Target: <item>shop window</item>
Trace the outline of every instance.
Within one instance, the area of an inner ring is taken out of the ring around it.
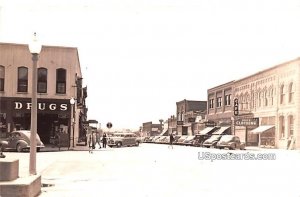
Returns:
[[[18,86],[17,91],[20,92],[28,92],[28,68],[26,67],[18,67]]]
[[[47,91],[47,69],[45,68],[38,68],[38,81],[37,92],[40,93],[46,93]]]
[[[279,119],[279,128],[280,138],[285,138],[285,122],[284,124],[285,120],[284,122],[284,116],[280,116]]]
[[[61,68],[56,70],[56,93],[63,94],[67,93],[66,92],[66,70]]]
[[[295,102],[294,101],[294,86],[292,82],[289,84],[289,103]]]
[[[5,70],[4,66],[0,65],[0,91],[4,91],[4,84],[5,74]]]
[[[284,85],[281,85],[280,90],[280,104],[284,104],[284,96],[285,98],[284,89]]]

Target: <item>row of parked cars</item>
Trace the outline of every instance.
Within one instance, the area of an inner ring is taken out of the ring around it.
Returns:
[[[238,136],[232,135],[215,135],[207,136],[199,134],[197,134],[193,136],[181,135],[183,136],[177,135],[176,134],[173,144],[178,145],[194,146],[211,148],[209,147],[224,149],[222,148],[235,149],[239,149],[244,150],[245,148],[245,143],[241,142]],[[170,136],[152,136],[148,137],[145,137],[144,140],[145,143],[147,143],[168,144],[170,140]]]

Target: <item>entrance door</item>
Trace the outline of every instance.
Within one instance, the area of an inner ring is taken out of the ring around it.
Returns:
[[[52,127],[53,125],[52,123],[57,119],[57,115],[51,114],[38,114],[37,122],[38,120],[37,127],[37,132],[41,139],[41,140],[44,144],[48,144],[50,143],[50,139]]]

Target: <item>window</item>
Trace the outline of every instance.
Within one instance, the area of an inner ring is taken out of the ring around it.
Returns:
[[[222,97],[217,97],[217,107],[221,107],[222,105]]]
[[[289,84],[289,103],[295,102],[294,101],[294,86],[292,82]]]
[[[28,92],[28,68],[24,67],[19,67],[18,70],[18,86],[17,91],[20,92]]]
[[[289,136],[292,136],[294,132],[294,120],[293,115],[290,115],[288,118],[288,122],[289,126],[288,124],[289,130]]]
[[[281,116],[279,118],[279,128],[280,138],[284,138],[285,136],[285,131],[284,118],[285,117]]]
[[[40,93],[46,93],[47,91],[47,69],[45,68],[38,68],[38,77],[37,92]]]
[[[280,90],[280,104],[284,104],[284,96],[285,98],[284,89],[284,85],[281,85]]]
[[[57,69],[56,72],[56,93],[65,94],[66,92],[66,70],[61,68],[59,69]]]
[[[273,88],[270,88],[269,91],[270,104],[272,107],[274,103],[273,94]]]
[[[268,100],[267,91],[265,89],[264,94],[264,106],[268,106]]]
[[[214,108],[214,99],[210,99],[209,102],[209,107],[210,109]]]
[[[229,94],[227,95],[225,95],[225,104],[226,106],[230,106],[231,104],[231,95]]]
[[[4,91],[4,84],[5,74],[5,70],[4,66],[0,65],[0,91]]]

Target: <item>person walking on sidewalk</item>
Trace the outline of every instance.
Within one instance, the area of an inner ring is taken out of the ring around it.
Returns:
[[[107,140],[107,136],[105,132],[104,131],[102,138],[103,148],[106,148]]]
[[[168,143],[170,143],[168,147],[169,149],[171,147],[173,150],[173,143],[175,138],[174,137],[173,133],[170,133],[170,137],[169,135],[170,139],[170,142]]]
[[[96,144],[100,145],[99,146],[99,149],[101,149],[101,141],[100,143],[101,139],[100,141],[101,135],[100,137],[100,132],[97,131],[96,134]]]

